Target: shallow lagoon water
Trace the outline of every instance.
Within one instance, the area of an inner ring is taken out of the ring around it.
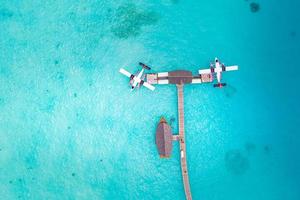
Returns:
[[[179,161],[178,144],[174,145],[172,158],[167,160],[159,159],[154,142],[155,127],[161,115],[173,121],[174,132],[177,132],[177,100],[175,86],[158,86],[154,92],[144,89],[130,93],[126,78],[118,73],[119,67],[125,67],[130,71],[136,70],[139,61],[149,64],[155,72],[183,69],[192,70],[195,74],[199,68],[205,68],[216,55],[226,64],[239,64],[239,72],[226,73],[223,77],[228,84],[227,88],[216,90],[210,85],[185,85],[185,115],[188,165],[193,198],[210,200],[229,199],[300,199],[299,187],[300,180],[299,137],[298,124],[300,120],[298,103],[300,99],[298,86],[300,70],[296,62],[300,52],[298,2],[294,0],[270,2],[264,0],[254,1],[260,6],[256,12],[252,12],[251,1],[225,1],[217,0],[202,2],[194,0],[110,1],[50,1],[46,2],[0,0],[0,195],[2,199],[184,199]]]

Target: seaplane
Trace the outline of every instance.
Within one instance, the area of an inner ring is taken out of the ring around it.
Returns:
[[[217,81],[217,83],[212,86],[216,87],[221,88],[227,85],[225,84],[227,83],[221,83],[221,78],[222,72],[227,71],[233,71],[238,70],[238,66],[237,65],[229,66],[225,66],[224,63],[220,63],[219,59],[217,58],[215,58],[214,63],[211,63],[209,69],[205,69],[199,70],[199,74],[207,74],[216,75]]]
[[[122,68],[120,68],[119,72],[126,76],[130,78],[130,80],[129,82],[131,87],[131,91],[135,89],[136,88],[141,88],[139,87],[144,86],[149,89],[153,91],[156,88],[150,84],[149,83],[145,81],[145,77],[144,70],[150,70],[151,68],[146,65],[145,64],[140,62],[139,64],[142,68],[142,70],[137,72],[138,73],[132,74],[124,69]]]

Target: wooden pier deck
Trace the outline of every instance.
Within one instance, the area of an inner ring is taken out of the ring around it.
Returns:
[[[188,200],[192,200],[192,198],[189,181],[187,164],[186,155],[185,135],[184,126],[184,108],[183,89],[183,84],[176,84],[177,88],[178,98],[178,109],[179,129],[179,138],[180,150],[180,154],[181,168],[183,181],[186,198]]]

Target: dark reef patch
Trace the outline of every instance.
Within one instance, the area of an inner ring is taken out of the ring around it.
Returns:
[[[32,170],[32,169],[37,167],[39,163],[38,162],[38,156],[36,152],[36,149],[32,149],[31,152],[27,153],[29,154],[25,156],[25,162],[27,170]]]
[[[92,71],[96,69],[96,66],[95,61],[93,61],[90,57],[90,59],[82,61],[80,65],[81,68],[88,71]]]
[[[291,31],[290,34],[291,37],[296,37],[296,31]]]
[[[60,81],[63,81],[65,78],[65,76],[63,72],[57,72],[55,76],[56,79]]]
[[[170,120],[170,125],[174,124],[176,119],[174,118],[176,117],[171,117]]]
[[[76,174],[74,173],[70,174],[74,177]]]
[[[170,119],[170,123],[169,124],[172,130],[173,129],[174,129],[173,125],[174,125],[176,120],[174,116],[173,115]]]
[[[60,48],[62,44],[59,42],[55,45],[56,50],[57,49],[59,49]]]
[[[256,13],[256,12],[260,11],[260,5],[257,3],[253,2],[251,3],[250,4],[250,9],[252,13]]]
[[[0,21],[2,21],[10,19],[12,16],[13,18],[14,13],[12,11],[5,9],[0,9]]]
[[[264,151],[266,154],[270,154],[271,149],[269,145],[265,145],[264,147]]]
[[[41,106],[41,110],[49,113],[53,111],[54,111],[54,110],[56,103],[56,98],[54,97],[49,97],[45,103],[45,104]]]
[[[240,150],[230,150],[226,153],[225,158],[225,164],[227,171],[235,175],[241,175],[243,174],[249,169],[250,165],[248,158],[244,156]]]
[[[139,10],[134,4],[128,4],[119,7],[116,12],[115,21],[114,19],[114,24],[111,29],[112,33],[117,37],[121,39],[126,39],[131,37],[135,37],[139,35],[140,35],[142,27],[155,24],[158,22],[159,18],[158,14],[156,12]]]
[[[176,4],[177,4],[181,1],[179,0],[171,0],[171,3]]]
[[[247,152],[248,153],[253,153],[251,152],[255,151],[256,147],[256,145],[250,142],[246,142],[245,145],[245,149]]]
[[[0,67],[0,75],[4,77],[9,78],[12,73],[10,68],[9,67],[1,66]]]

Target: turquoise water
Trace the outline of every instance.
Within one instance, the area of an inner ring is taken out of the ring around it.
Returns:
[[[101,0],[75,1],[60,1],[0,0],[0,199],[174,199],[185,199],[180,168],[178,144],[174,145],[172,159],[159,159],[154,141],[155,128],[160,116],[164,115],[169,121],[174,118],[173,129],[177,133],[177,101],[175,85],[157,86],[155,92],[144,89],[130,93],[126,78],[118,73],[120,66],[135,72],[139,61],[149,64],[155,72],[183,69],[190,70],[196,73],[199,68],[205,68],[216,55],[228,65],[239,64],[239,72],[228,72],[222,76],[229,86],[218,91],[210,85],[185,85],[185,116],[188,165],[193,199],[220,200],[260,199],[267,200],[300,200],[300,160],[299,151],[300,139],[298,127],[300,120],[299,68],[297,60],[300,53],[299,0],[275,1],[257,0],[260,9],[253,13],[250,6],[252,1],[238,0],[234,1],[214,0],[209,1],[185,0],[108,1]]]

